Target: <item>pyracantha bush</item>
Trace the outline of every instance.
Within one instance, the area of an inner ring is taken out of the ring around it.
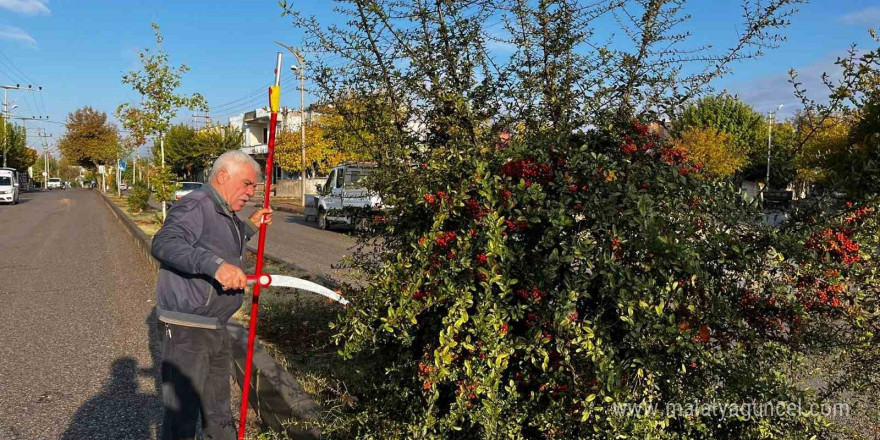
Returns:
[[[380,166],[369,179],[390,208],[376,230],[382,238],[359,263],[365,282],[344,292],[352,302],[335,327],[345,356],[369,354],[378,363],[374,387],[362,394],[356,408],[335,413],[326,430],[362,438],[564,438],[745,439],[822,437],[835,428],[825,417],[804,414],[740,417],[686,412],[683,405],[814,402],[819,398],[793,380],[789,366],[823,339],[823,326],[843,326],[854,339],[859,332],[856,322],[869,313],[856,286],[846,284],[850,272],[869,264],[857,242],[862,227],[873,219],[874,211],[866,205],[831,224],[818,224],[784,233],[767,227],[755,205],[729,184],[710,179],[682,153],[635,121],[564,138],[516,138],[511,144],[487,145],[464,152],[417,156],[413,166],[399,162]],[[665,411],[671,404],[681,404],[679,413]]]

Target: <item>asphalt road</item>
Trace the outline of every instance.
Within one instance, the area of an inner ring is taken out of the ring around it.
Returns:
[[[133,243],[96,193],[89,190],[70,189],[22,194],[19,206],[0,205],[0,411],[0,439],[153,439],[161,416],[161,402],[158,392],[158,342],[161,335],[155,330],[154,307],[154,275]]]
[[[276,211],[273,215],[273,223],[267,232],[266,249],[267,253],[294,264],[312,274],[344,279],[346,271],[335,267],[343,257],[352,254],[357,243],[353,236],[348,235],[352,230],[344,225],[334,226],[328,231],[318,229],[316,222],[306,222],[302,215]],[[239,214],[243,217],[249,217],[257,209],[253,203],[249,203]],[[250,240],[249,245],[257,247],[258,240],[256,236]]]

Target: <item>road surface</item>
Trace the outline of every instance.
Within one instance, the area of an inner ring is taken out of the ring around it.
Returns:
[[[96,193],[89,190],[71,189],[22,194],[20,205],[0,207],[0,345],[0,438],[5,440],[28,439],[153,439],[161,418],[161,402],[158,392],[158,334],[155,330],[154,307],[154,275],[133,243]]]
[[[327,231],[318,229],[315,222],[305,222],[302,215],[276,211],[273,215],[273,222],[267,235],[266,252],[294,264],[312,274],[327,276],[334,278],[345,278],[345,270],[339,270],[334,267],[343,257],[352,254],[357,243],[355,238],[349,235],[351,229],[344,226],[334,226],[332,230]],[[257,209],[253,203],[249,203],[239,214],[243,217],[248,217]],[[248,244],[256,248],[258,240],[255,236]]]

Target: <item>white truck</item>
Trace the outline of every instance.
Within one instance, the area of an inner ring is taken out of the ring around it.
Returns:
[[[17,170],[10,168],[0,168],[0,203],[17,204],[19,200],[20,188],[19,178]]]
[[[317,220],[319,229],[328,229],[333,224],[346,224],[361,228],[365,227],[373,216],[380,214],[381,201],[378,195],[372,194],[360,185],[360,181],[374,169],[376,165],[363,163],[346,163],[333,167],[324,185],[318,185],[318,195],[307,197],[305,214],[306,218],[312,217]]]
[[[66,189],[65,185],[64,184],[60,178],[49,178],[47,184],[47,189],[51,190],[52,189]]]

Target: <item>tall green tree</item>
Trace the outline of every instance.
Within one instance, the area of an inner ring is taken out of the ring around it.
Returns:
[[[0,115],[0,145],[3,148],[2,159],[4,166],[18,169],[20,171],[24,171],[33,164],[36,159],[32,154],[32,150],[27,147],[27,136],[26,127],[22,125],[18,125],[5,121]]]
[[[100,164],[113,164],[119,154],[119,140],[117,128],[108,121],[107,114],[87,106],[69,113],[65,126],[66,131],[59,141],[58,146],[62,155],[75,163],[85,167],[92,168]]]
[[[142,64],[142,70],[129,72],[122,77],[123,84],[128,84],[142,97],[138,104],[124,103],[117,108],[117,114],[131,118],[127,123],[137,127],[138,132],[153,137],[154,143],[159,142],[158,164],[162,171],[155,176],[156,197],[161,201],[170,201],[173,197],[174,189],[170,183],[171,174],[165,171],[164,135],[171,126],[171,122],[181,108],[197,111],[207,111],[207,104],[203,96],[197,93],[190,95],[180,94],[177,90],[181,84],[181,77],[190,69],[184,64],[174,66],[170,64],[169,56],[162,48],[163,37],[158,23],[151,23],[157,44],[155,49],[152,53],[148,47],[138,54]],[[163,203],[163,220],[165,215],[165,204]]]
[[[197,136],[203,153],[208,160],[215,158],[227,151],[241,148],[243,144],[243,135],[240,130],[236,129],[230,125],[213,127],[198,131]]]
[[[172,173],[177,175],[185,179],[191,179],[195,170],[204,168],[205,158],[196,131],[190,126],[183,124],[177,124],[170,127],[165,135],[165,154],[166,165]],[[159,162],[158,151],[153,150],[154,158]]]
[[[749,157],[749,161],[740,163],[733,171],[740,171],[744,168],[755,164],[760,165],[760,152],[766,152],[767,128],[763,115],[757,112],[750,106],[740,101],[737,97],[724,93],[706,96],[686,105],[673,119],[670,133],[676,138],[681,138],[686,131],[690,129],[712,130],[725,134],[728,140],[726,154],[732,156]]]

